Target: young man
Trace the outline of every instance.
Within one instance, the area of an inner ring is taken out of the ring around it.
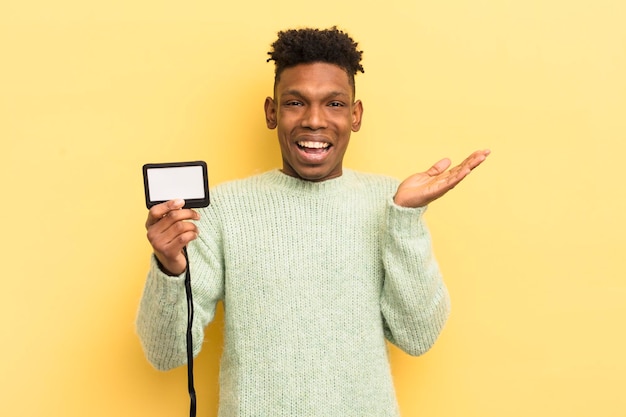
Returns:
[[[325,416],[399,416],[385,344],[385,338],[413,356],[423,354],[435,343],[449,313],[449,297],[432,252],[430,238],[422,218],[426,205],[449,191],[486,158],[489,151],[476,151],[461,164],[449,170],[450,160],[444,159],[425,172],[411,176],[400,184],[391,178],[343,169],[342,162],[352,132],[360,130],[363,106],[355,97],[354,75],[362,69],[357,45],[346,33],[334,28],[327,30],[305,29],[280,32],[269,58],[276,63],[274,96],[265,99],[266,126],[277,131],[283,162],[283,168],[213,188],[211,206],[197,211],[181,209],[183,201],[171,201],[151,208],[146,224],[154,255],[138,313],[137,328],[147,357],[157,369],[169,369],[186,363],[185,339],[186,313],[184,275],[187,265],[181,249],[188,244],[195,308],[194,353],[200,352],[204,328],[213,318],[217,302],[224,302],[225,342],[220,375],[220,416]]]

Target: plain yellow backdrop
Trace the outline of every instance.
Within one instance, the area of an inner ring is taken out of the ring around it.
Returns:
[[[459,187],[431,206],[427,214],[437,255],[453,300],[453,315],[434,349],[419,359],[389,348],[402,416],[477,417],[626,417],[626,339],[625,194],[626,108],[626,5],[622,0],[453,0],[440,2],[407,0],[377,2],[322,0],[310,3],[239,1],[152,1],[2,0],[0,7],[0,203],[2,278],[0,294],[0,415],[5,416],[187,416],[186,369],[160,374],[146,363],[134,330],[134,319],[150,253],[143,226],[145,215],[141,171],[143,163],[206,159],[212,185],[280,166],[275,134],[265,128],[262,107],[272,88],[273,67],[265,55],[278,30],[293,27],[338,25],[353,35],[364,51],[365,74],[357,75],[357,94],[366,107],[362,131],[354,135],[345,165],[404,178],[447,156],[458,162],[476,148],[492,148],[492,156]],[[195,367],[200,416],[216,415],[218,364],[221,342],[221,313],[208,330],[208,339]]]

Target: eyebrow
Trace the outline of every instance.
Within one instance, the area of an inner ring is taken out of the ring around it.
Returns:
[[[350,100],[350,95],[344,92],[340,91],[332,91],[330,92],[324,96],[324,99],[326,99],[338,97],[345,97]],[[281,96],[290,95],[295,96],[301,98],[306,98],[304,94],[299,90],[295,89],[285,90],[281,95]]]

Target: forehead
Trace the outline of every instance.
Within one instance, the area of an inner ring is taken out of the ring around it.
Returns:
[[[276,94],[279,95],[294,91],[303,94],[322,94],[331,92],[352,95],[352,87],[347,72],[337,65],[326,63],[317,62],[315,63],[299,64],[295,66],[284,69],[276,83]]]

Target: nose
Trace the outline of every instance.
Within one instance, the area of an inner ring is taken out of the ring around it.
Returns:
[[[302,126],[309,129],[314,130],[322,129],[326,127],[326,121],[323,109],[318,106],[311,105],[307,107],[306,111],[303,116],[302,122]]]

